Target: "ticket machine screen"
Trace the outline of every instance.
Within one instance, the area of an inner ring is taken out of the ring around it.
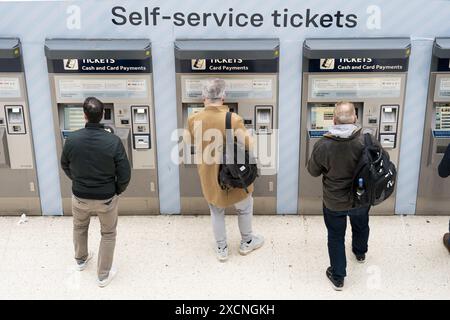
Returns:
[[[64,129],[67,130],[74,131],[80,129],[84,127],[86,122],[84,116],[83,108],[77,105],[69,105],[64,108]]]
[[[62,109],[64,116],[64,130],[70,131],[74,131],[85,127],[86,122],[83,109],[82,104],[61,104]],[[107,124],[113,124],[113,104],[105,104],[103,120],[100,122]]]
[[[188,117],[199,112],[203,110],[204,106],[203,104],[189,104],[187,108],[188,112]]]
[[[327,129],[335,123],[333,121],[334,117],[334,106],[324,105],[320,105],[322,106],[315,106],[311,108],[311,129],[314,130],[329,130]]]

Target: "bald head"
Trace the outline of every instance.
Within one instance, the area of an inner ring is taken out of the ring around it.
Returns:
[[[342,101],[337,103],[336,104],[334,112],[334,121],[335,125],[344,124],[355,124],[357,120],[356,112],[354,104],[350,102]]]

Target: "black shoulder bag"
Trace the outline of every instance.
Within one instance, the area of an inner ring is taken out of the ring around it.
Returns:
[[[232,129],[232,113],[227,111],[226,118],[226,141],[223,152],[223,162],[220,166],[219,171],[219,184],[223,190],[228,190],[234,188],[239,188],[244,189],[248,194],[248,188],[256,179],[258,175],[256,161],[245,148],[245,146],[237,142],[234,136],[234,133]]]

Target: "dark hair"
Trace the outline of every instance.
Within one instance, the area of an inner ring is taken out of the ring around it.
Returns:
[[[104,112],[104,105],[101,101],[94,97],[89,97],[85,99],[83,106],[83,111],[87,118],[89,123],[98,123],[102,120]]]

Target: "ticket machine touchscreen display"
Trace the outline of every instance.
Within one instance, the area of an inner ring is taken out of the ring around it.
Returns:
[[[322,106],[315,106],[311,108],[311,129],[314,130],[328,130],[328,128],[334,124],[333,120],[334,114],[334,106],[324,105],[320,105]]]
[[[188,117],[199,112],[203,110],[204,106],[203,104],[189,104],[187,108],[188,112]]]
[[[60,106],[62,107],[64,116],[64,130],[70,131],[74,131],[85,127],[86,122],[82,104],[61,104]],[[113,120],[113,104],[105,104],[103,120],[100,122],[107,124],[112,124]]]
[[[64,129],[67,130],[74,131],[80,129],[84,127],[86,122],[84,115],[83,109],[81,105],[75,104],[77,105],[69,105],[65,106],[64,111]]]

